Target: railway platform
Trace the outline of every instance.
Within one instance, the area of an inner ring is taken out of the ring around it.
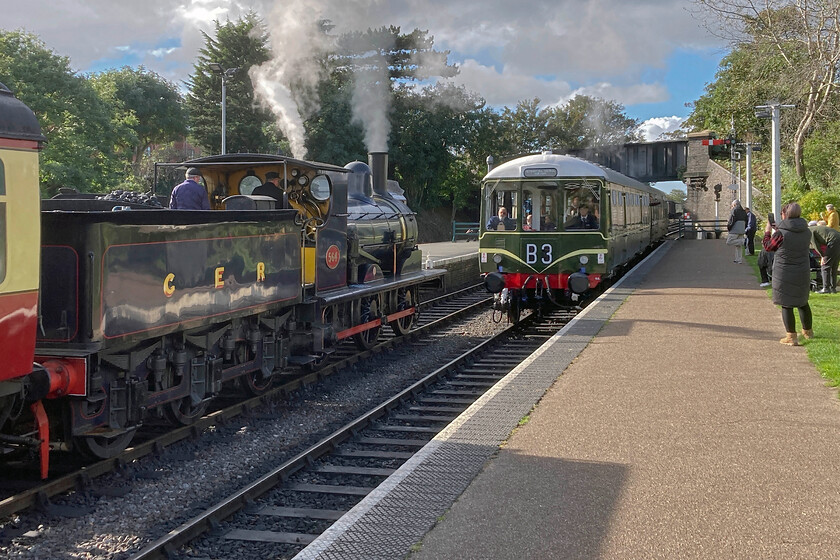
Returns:
[[[783,332],[780,314],[748,266],[733,264],[730,249],[720,240],[669,240],[471,407],[297,558],[433,559],[610,558],[840,558],[840,401],[807,359],[806,348],[779,345]]]
[[[419,245],[424,263],[439,264],[450,260],[473,259],[477,260],[478,248],[479,245],[477,240],[469,240],[465,241],[425,243]]]
[[[445,281],[448,289],[452,291],[476,284],[480,281],[480,276],[478,256],[478,241],[472,240],[468,241],[442,242],[420,244],[423,266],[427,269],[447,269]]]

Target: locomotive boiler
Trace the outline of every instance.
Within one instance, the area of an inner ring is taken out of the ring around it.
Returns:
[[[407,261],[417,250],[418,227],[415,215],[407,206],[401,190],[396,182],[386,180],[387,174],[388,156],[384,153],[370,153],[368,165],[357,161],[344,166],[352,172],[348,177],[348,236],[349,254],[354,264],[349,273],[349,282],[355,283],[376,277],[385,271],[400,275]]]

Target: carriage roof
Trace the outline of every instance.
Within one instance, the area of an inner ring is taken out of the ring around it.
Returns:
[[[26,140],[42,142],[47,140],[42,134],[38,121],[33,112],[22,102],[14,97],[11,91],[4,84],[0,83],[0,137],[19,140]]]
[[[556,154],[549,152],[543,152],[514,159],[501,164],[493,169],[484,177],[484,181],[491,180],[524,178],[545,179],[570,179],[594,177],[603,179],[608,182],[638,189],[650,193],[663,194],[662,192],[646,184],[615,171],[574,156]]]

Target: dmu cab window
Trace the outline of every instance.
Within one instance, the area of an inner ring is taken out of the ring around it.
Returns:
[[[565,212],[564,212],[563,230],[595,230],[600,229],[601,222],[600,203],[601,195],[600,184],[585,182],[583,183],[573,183],[565,185],[563,191]]]
[[[543,184],[539,185],[526,185],[523,189],[523,206],[522,211],[523,231],[556,231],[558,222],[558,199],[557,194],[558,188],[556,184]]]
[[[486,185],[485,190],[484,223],[487,230],[504,231],[517,230],[521,214],[519,210],[519,183],[495,183]]]

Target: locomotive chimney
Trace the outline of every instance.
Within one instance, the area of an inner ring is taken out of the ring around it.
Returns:
[[[369,160],[369,167],[371,168],[373,187],[374,193],[387,198],[392,198],[387,189],[388,159],[388,152],[371,152],[368,154]]]

